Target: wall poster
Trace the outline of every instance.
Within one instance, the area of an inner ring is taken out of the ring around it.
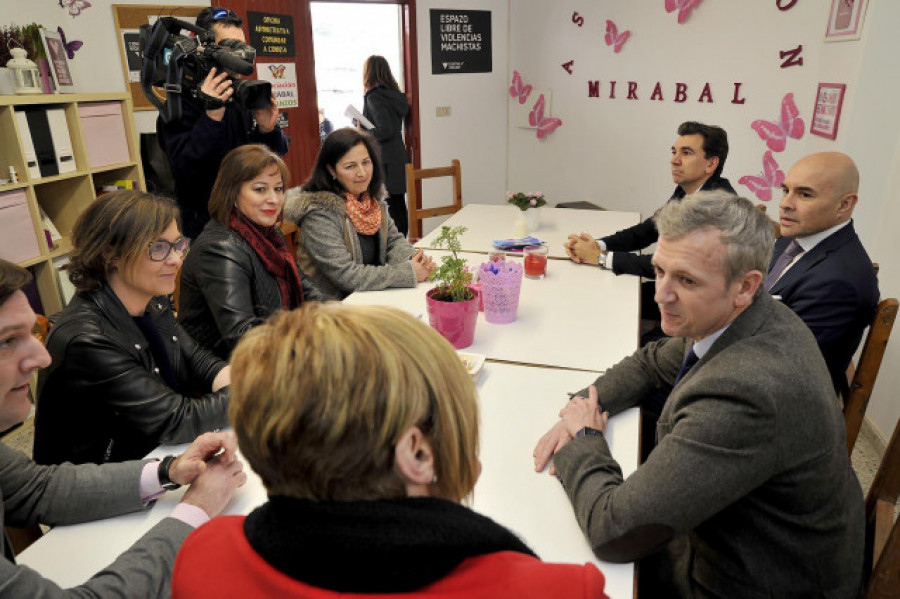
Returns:
[[[430,9],[432,74],[475,73],[492,72],[491,21],[491,12],[474,10]]]

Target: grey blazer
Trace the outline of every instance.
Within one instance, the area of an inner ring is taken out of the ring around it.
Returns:
[[[846,452],[844,424],[826,365],[809,329],[791,310],[763,294],[729,326],[699,363],[672,389],[678,369],[690,344],[685,338],[673,338],[646,345],[596,380],[600,399],[612,415],[637,404],[655,389],[671,390],[657,425],[658,445],[636,472],[625,481],[603,437],[587,436],[573,440],[554,457],[558,475],[575,509],[577,519],[600,559],[631,562],[665,548],[659,561],[672,573],[674,590],[679,596],[764,597],[808,596],[827,597],[856,597],[861,578],[863,548],[863,503],[861,489]]]
[[[146,508],[139,498],[139,478],[144,462],[134,461],[98,466],[93,464],[48,466],[37,465],[21,453],[0,443],[0,525],[22,526],[38,522],[46,524],[71,524],[109,517]],[[164,518],[110,565],[79,587],[65,590],[28,567],[15,565],[5,535],[0,536],[4,557],[0,561],[0,598],[37,597],[119,597],[136,598],[169,596],[171,572],[177,550],[193,528],[177,519]],[[91,542],[85,539],[85,550],[90,550]]]
[[[410,259],[416,251],[398,230],[388,213],[386,204],[381,200],[382,224],[379,233],[379,266],[363,264],[362,251],[356,231],[347,213],[343,198],[331,192],[303,192],[298,187],[287,191],[284,216],[300,228],[298,250],[298,265],[303,273],[309,300],[341,300],[354,291],[369,291],[400,287],[415,287],[418,281]]]

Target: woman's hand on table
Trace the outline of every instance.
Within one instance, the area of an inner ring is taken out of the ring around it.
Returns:
[[[427,280],[430,273],[434,270],[436,266],[433,260],[429,257],[425,255],[422,249],[418,249],[416,254],[412,256],[410,260],[413,266],[416,276],[417,282],[423,282]]]

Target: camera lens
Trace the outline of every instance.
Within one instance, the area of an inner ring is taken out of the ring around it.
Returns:
[[[254,110],[268,108],[271,104],[271,82],[254,80],[250,81],[238,80],[233,83],[234,93],[233,98],[236,103],[250,110]]]

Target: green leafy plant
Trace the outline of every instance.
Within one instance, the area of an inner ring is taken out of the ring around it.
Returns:
[[[473,274],[467,270],[466,261],[457,256],[462,247],[458,237],[466,231],[466,227],[460,226],[454,227],[442,226],[440,235],[434,242],[435,247],[441,248],[445,247],[450,250],[451,255],[441,257],[441,262],[429,276],[429,281],[437,281],[437,291],[432,297],[438,301],[457,302],[466,301],[476,297],[469,286]]]
[[[533,208],[538,208],[543,206],[547,203],[542,192],[537,191],[533,192],[511,192],[507,191],[507,202],[523,211]]]

